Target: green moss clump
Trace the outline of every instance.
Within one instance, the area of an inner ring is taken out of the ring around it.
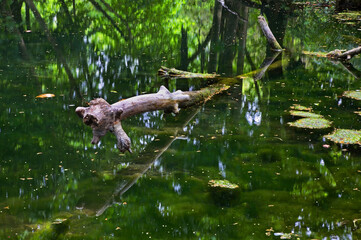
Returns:
[[[312,107],[306,107],[298,104],[294,104],[289,108],[299,111],[311,111],[312,109]]]
[[[354,90],[352,91],[345,91],[343,94],[344,97],[350,98],[358,100],[361,100],[361,91],[359,90]]]
[[[210,180],[208,183],[210,194],[212,198],[216,205],[223,206],[229,206],[233,205],[237,203],[240,195],[240,189],[238,185],[232,183],[227,180]]]
[[[296,120],[298,121],[287,123],[292,127],[302,128],[313,129],[323,129],[331,127],[332,122],[328,120],[321,118],[303,118],[303,119]]]
[[[230,189],[235,189],[239,187],[237,184],[230,183],[228,180],[210,180],[208,183],[209,186],[214,188],[215,187],[225,188]]]
[[[361,145],[361,131],[357,130],[340,129],[336,129],[332,134],[326,135],[324,137],[336,143],[347,144],[356,144]]]
[[[295,116],[309,118],[323,118],[323,116],[319,114],[311,113],[312,112],[299,111],[291,110],[290,113],[292,116]]]

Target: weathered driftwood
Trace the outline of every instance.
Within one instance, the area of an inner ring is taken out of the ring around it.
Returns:
[[[358,47],[357,47],[347,51],[343,50],[336,49],[328,53],[321,52],[317,52],[303,51],[301,52],[305,55],[329,58],[337,60],[349,60],[353,57],[361,53],[361,46],[360,46]]]
[[[223,77],[217,74],[211,74],[195,73],[183,71],[173,68],[169,68],[162,66],[158,71],[158,76],[166,78],[191,78],[210,79],[217,80],[217,82],[222,83],[227,85],[231,85],[235,83],[241,79],[252,77],[256,80],[260,80],[264,75],[267,70],[277,68],[281,66],[281,60],[274,62],[278,55],[278,53],[266,58],[262,64],[261,64],[260,68],[250,72],[236,76],[232,77]]]
[[[283,50],[281,46],[276,39],[273,34],[267,23],[267,22],[263,16],[258,16],[258,22],[261,28],[261,29],[265,36],[267,40],[270,45],[272,50],[277,51],[281,51]]]
[[[131,152],[131,141],[122,127],[121,122],[123,120],[134,115],[150,111],[161,110],[171,113],[179,113],[179,108],[183,108],[194,105],[201,102],[206,101],[214,95],[229,88],[230,87],[223,84],[215,84],[200,90],[188,92],[178,91],[171,93],[168,89],[161,85],[159,92],[152,94],[148,94],[137,96],[117,102],[111,105],[104,99],[100,98],[90,101],[89,107],[79,107],[75,109],[79,117],[83,118],[83,122],[88,125],[93,129],[93,135],[92,144],[97,144],[104,135],[109,131],[115,134],[117,141],[117,147],[122,152],[128,151]]]
[[[220,77],[220,75],[216,74],[211,74],[195,73],[184,71],[173,68],[169,68],[162,66],[161,67],[158,71],[158,76],[160,76],[166,78],[205,78],[214,79]]]
[[[326,54],[326,57],[337,59],[348,60],[352,58],[354,56],[361,53],[361,46],[357,47],[347,51],[342,51],[337,49]]]

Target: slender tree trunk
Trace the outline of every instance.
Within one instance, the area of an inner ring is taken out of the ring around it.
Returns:
[[[238,36],[239,44],[238,48],[237,67],[237,75],[239,75],[243,73],[244,71],[244,62],[245,56],[246,44],[248,25],[248,7],[242,6],[241,9],[241,16],[247,20],[247,22],[241,22],[239,26],[239,32]]]
[[[29,32],[31,29],[30,14],[30,10],[27,4],[25,4],[26,16],[26,27]]]
[[[31,57],[27,49],[25,42],[21,33],[14,18],[10,8],[7,2],[6,2],[1,6],[3,14],[6,16],[9,21],[11,21],[14,26],[12,29],[17,36],[18,38],[18,44],[20,51],[22,55],[26,60],[30,60],[31,58]]]
[[[32,11],[36,19],[43,30],[47,38],[55,52],[58,59],[61,63],[62,64],[69,79],[69,81],[74,87],[78,96],[81,97],[81,94],[79,89],[76,84],[76,82],[71,71],[69,66],[61,50],[55,40],[52,36],[44,20],[34,4],[33,0],[25,0],[29,7]]]
[[[183,70],[187,70],[188,66],[188,38],[187,31],[183,28],[183,24],[182,26],[181,31],[181,41],[180,54],[181,58],[180,63],[180,69]]]
[[[215,73],[217,69],[217,64],[218,52],[219,42],[220,28],[222,13],[222,7],[218,0],[215,0],[212,28],[211,35],[211,40],[209,57],[208,66],[208,72],[211,73]]]
[[[234,59],[236,51],[236,46],[237,32],[239,20],[238,15],[232,13],[226,10],[224,17],[225,22],[225,26],[222,40],[224,44],[224,49],[221,53],[219,59],[219,65],[218,72],[229,76],[233,75],[233,65],[232,63]],[[241,5],[240,1],[236,0],[228,0],[226,2],[228,7],[232,9],[233,12],[238,13],[240,9]]]
[[[73,7],[73,15],[75,19],[76,16],[76,7],[75,0],[72,1]]]

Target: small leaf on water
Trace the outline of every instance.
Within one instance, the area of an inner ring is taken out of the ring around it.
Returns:
[[[117,91],[113,90],[109,91],[112,93],[119,93]]]
[[[55,97],[55,95],[50,93],[45,93],[47,94],[42,94],[35,97],[37,98],[50,98]]]

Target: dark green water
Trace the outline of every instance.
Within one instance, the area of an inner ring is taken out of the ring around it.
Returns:
[[[195,72],[217,71],[232,76],[249,72],[260,66],[267,55],[266,42],[256,22],[260,11],[229,0],[230,8],[239,13],[238,17],[217,2],[189,0],[184,2],[168,1],[107,1],[120,16],[108,11],[109,16],[116,20],[123,37],[106,17],[89,2],[77,2],[75,17],[71,2],[66,2],[68,11],[58,2],[36,3],[37,7],[50,30],[52,42],[48,40],[38,20],[31,14],[31,31],[20,31],[25,43],[27,54],[20,47],[10,18],[1,18],[0,26],[0,239],[289,239],[361,239],[361,155],[359,146],[335,145],[321,136],[334,130],[320,131],[297,130],[286,125],[294,120],[287,112],[293,104],[301,104],[333,121],[333,128],[361,129],[360,117],[353,112],[361,110],[361,102],[342,97],[343,91],[360,89],[361,58],[350,60],[352,74],[339,62],[302,55],[301,50],[327,52],[336,48],[345,49],[356,47],[361,38],[361,21],[340,21],[333,18],[334,8],[268,6],[264,11],[276,36],[287,50],[277,57],[275,67],[271,67],[256,86],[251,78],[241,81],[204,104],[183,110],[176,116],[157,112],[145,113],[123,121],[123,127],[132,140],[133,154],[122,154],[116,149],[114,136],[108,135],[96,146],[91,145],[92,131],[75,115],[75,109],[100,96],[110,103],[140,94],[156,92],[162,84],[172,90],[196,90],[208,84],[202,79],[160,79],[156,74],[160,66],[176,67]],[[239,198],[217,198],[211,194],[207,185],[211,179],[226,179],[240,186]],[[221,14],[219,31],[214,33],[217,8]],[[35,96],[44,93],[56,94],[54,98],[40,99]],[[198,45],[206,41],[208,34],[210,40],[198,52]],[[51,224],[58,219],[68,219],[62,224]]]

